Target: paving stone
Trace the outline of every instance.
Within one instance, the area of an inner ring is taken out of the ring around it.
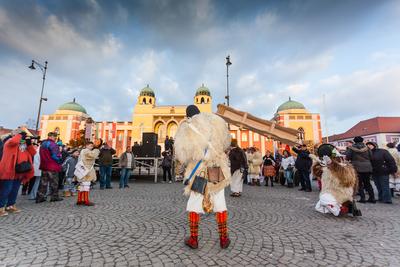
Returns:
[[[182,194],[182,184],[157,184],[142,182],[135,182],[127,189],[119,190],[116,184],[112,190],[92,190],[91,197],[97,206],[91,207],[82,207],[74,205],[76,199],[68,198],[61,202],[36,204],[22,196],[17,200],[22,213],[0,218],[1,241],[0,246],[0,266],[189,266],[374,266],[400,266],[399,246],[400,218],[398,214],[400,202],[396,197],[393,205],[374,204],[358,204],[364,216],[356,218],[325,215],[316,212],[313,208],[318,199],[318,192],[306,193],[277,185],[273,188],[244,186],[243,197],[231,199],[226,191],[229,214],[229,232],[232,242],[226,251],[219,249],[217,228],[214,215],[202,216],[200,225],[199,250],[192,250],[184,246],[183,239],[188,233],[188,224],[185,209],[187,200]]]

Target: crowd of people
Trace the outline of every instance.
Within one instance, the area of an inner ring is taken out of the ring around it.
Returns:
[[[281,184],[291,188],[295,185],[294,180],[295,174],[300,186],[300,191],[312,192],[312,180],[316,180],[318,189],[321,190],[322,185],[320,177],[312,173],[313,158],[306,145],[295,146],[290,149],[285,149],[281,155],[277,150],[274,156],[270,151],[266,151],[266,155],[262,156],[258,149],[253,147],[245,149],[239,148],[236,140],[232,140],[229,156],[230,162],[232,179],[231,186],[231,197],[240,197],[243,190],[243,183],[260,186],[264,183],[265,186],[274,186],[274,182],[280,181]],[[371,182],[372,179],[378,192],[378,201],[384,203],[392,204],[392,198],[396,191],[400,191],[400,144],[388,143],[386,148],[378,148],[377,144],[373,142],[364,142],[363,138],[359,136],[354,138],[352,144],[341,154],[337,152],[337,156],[343,164],[346,163],[353,167],[357,176],[357,189],[355,193],[361,198],[357,202],[364,203],[376,203],[376,200]]]
[[[239,148],[237,144],[237,140],[233,139],[231,144],[231,148],[229,152],[229,156],[231,168],[232,179],[231,188],[231,197],[240,197],[243,189],[242,183],[254,186],[261,186],[262,184],[273,187],[275,182],[279,181],[282,185],[286,185],[290,188],[294,188],[294,175],[296,171],[301,185],[300,191],[311,192],[312,190],[310,177],[312,164],[312,160],[309,155],[310,153],[305,145],[302,145],[291,148],[297,155],[296,159],[289,150],[283,150],[282,156],[277,150],[274,155],[268,149],[263,157],[258,148],[254,147],[243,149]]]
[[[87,142],[85,146],[78,149],[67,148],[58,138],[58,133],[50,132],[47,139],[40,141],[37,137],[29,136],[20,127],[9,134],[1,137],[0,144],[0,216],[6,216],[11,213],[18,213],[22,211],[15,205],[22,184],[21,194],[38,203],[48,201],[52,202],[63,201],[61,194],[65,197],[72,197],[77,195],[77,205],[93,206],[95,204],[89,200],[89,193],[97,180],[97,176],[94,166],[97,160],[99,164],[100,174],[100,189],[111,189],[111,178],[113,159],[116,151],[107,144],[101,141],[96,145],[92,142]],[[121,170],[119,188],[129,188],[128,181],[135,166],[134,156],[131,147],[127,147],[126,151],[119,156],[118,165]]]
[[[22,194],[39,203],[48,201],[54,202],[64,200],[60,195],[60,189],[64,197],[69,197],[77,195],[77,205],[95,205],[89,199],[89,193],[97,178],[94,166],[96,160],[99,165],[99,179],[100,189],[111,189],[112,168],[116,151],[106,143],[94,144],[90,141],[82,149],[69,149],[57,139],[57,133],[49,133],[47,139],[40,142],[37,138],[30,137],[19,128],[8,135],[2,137],[0,145],[0,216],[20,212],[16,205],[19,190],[22,183]],[[236,140],[232,140],[231,145],[227,152],[230,164],[231,180],[230,184],[232,197],[242,197],[243,184],[254,186],[273,186],[277,182],[290,188],[300,185],[299,191],[311,192],[313,179],[317,184],[317,188],[321,191],[324,186],[320,175],[313,173],[313,159],[315,164],[315,160],[305,144],[285,149],[282,153],[267,151],[264,156],[256,147],[241,149],[238,145]],[[343,153],[336,152],[335,158],[341,162],[351,165],[356,175],[354,194],[359,196],[358,203],[373,203],[377,201],[390,204],[396,192],[400,192],[400,144],[388,143],[386,148],[379,148],[377,144],[372,142],[364,142],[364,138],[357,136]],[[126,151],[119,156],[118,165],[120,172],[119,189],[129,188],[129,179],[136,166],[131,147],[127,147]],[[163,182],[172,183],[174,179],[171,172],[174,165],[174,140],[168,136],[165,140],[165,150],[162,155]],[[376,199],[371,181],[373,181],[378,193]]]

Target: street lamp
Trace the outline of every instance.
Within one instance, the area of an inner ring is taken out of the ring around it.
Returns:
[[[229,66],[233,64],[231,63],[230,59],[230,55],[229,54],[226,58],[226,62],[227,72],[226,76],[227,78],[227,96],[226,94],[225,98],[227,101],[227,106],[229,106],[229,102],[230,98],[229,93]]]
[[[40,115],[41,111],[42,101],[47,101],[48,99],[43,97],[43,93],[45,81],[46,74],[48,62],[46,60],[44,65],[43,65],[39,63],[34,60],[32,60],[32,62],[30,66],[28,67],[32,70],[34,70],[36,69],[35,65],[42,71],[43,75],[43,79],[41,91],[40,100],[39,105],[37,118],[36,125],[36,132],[38,132],[39,126]]]

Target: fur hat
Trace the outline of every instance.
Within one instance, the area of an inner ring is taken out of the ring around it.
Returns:
[[[319,157],[322,158],[324,156],[332,157],[333,153],[333,152],[335,148],[333,145],[329,144],[323,144],[319,146],[317,152]]]
[[[193,105],[189,105],[186,110],[186,116],[190,118],[198,114],[200,114],[200,111],[197,106]]]
[[[231,147],[237,147],[238,146],[238,142],[237,139],[232,139],[231,142]]]
[[[357,136],[352,140],[356,143],[362,143],[364,141],[363,137],[359,136]]]

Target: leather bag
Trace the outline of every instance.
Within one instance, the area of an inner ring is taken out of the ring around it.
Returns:
[[[224,180],[225,178],[221,168],[219,167],[207,167],[208,181],[212,183],[216,184]]]

